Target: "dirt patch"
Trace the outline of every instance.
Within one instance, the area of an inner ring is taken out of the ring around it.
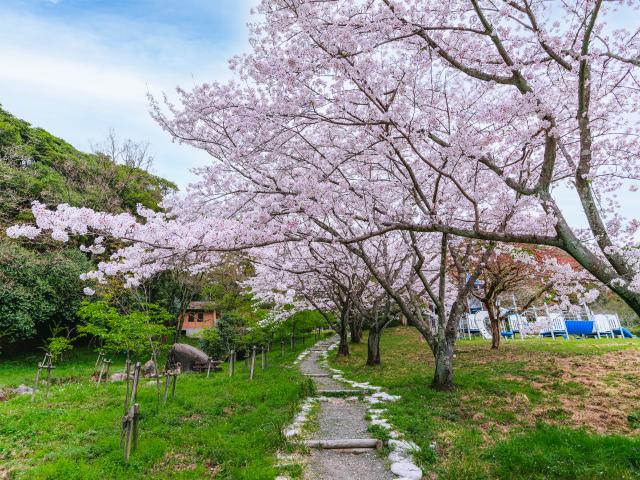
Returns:
[[[205,416],[202,414],[198,413],[194,413],[188,416],[183,416],[179,419],[183,422],[190,422],[196,424],[202,424],[206,422],[204,422]]]
[[[578,354],[560,356],[553,352],[511,351],[491,352],[468,347],[459,354],[466,364],[462,368],[486,367],[495,364],[498,369],[509,363],[522,364],[522,368],[508,373],[498,373],[496,378],[519,383],[543,392],[543,398],[533,401],[523,393],[497,395],[491,394],[481,399],[464,396],[460,398],[460,413],[467,413],[469,403],[476,406],[476,411],[461,418],[470,417],[482,431],[492,430],[505,431],[518,425],[534,425],[539,419],[551,424],[583,428],[599,433],[640,434],[640,349],[627,349],[590,355]],[[513,414],[513,420],[489,419],[494,415],[502,416],[500,412],[505,415]]]
[[[176,471],[184,471],[195,470],[197,467],[197,463],[193,461],[193,457],[187,453],[168,452],[160,462],[155,466],[154,471],[157,472],[163,471],[170,466]]]
[[[640,382],[640,350],[626,350],[594,356],[561,358],[555,360],[562,373],[561,380],[575,382],[585,387],[586,392],[581,396],[582,402],[576,402],[576,395],[560,394],[559,399],[565,409],[570,412],[572,423],[600,433],[639,433],[639,429],[631,427],[627,416],[638,410],[640,403],[640,393],[638,389]]]

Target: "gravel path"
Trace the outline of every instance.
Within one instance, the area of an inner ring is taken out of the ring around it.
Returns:
[[[385,468],[384,462],[374,449],[359,453],[355,453],[332,450],[312,449],[305,473],[304,479],[309,480],[391,480],[396,477]],[[367,406],[357,399],[341,398],[336,397],[321,401],[318,416],[319,429],[311,434],[308,438],[317,439],[337,439],[370,438],[365,417]],[[319,364],[321,352],[313,351],[301,362],[300,367],[303,373],[320,374],[331,373]],[[348,388],[343,384],[329,377],[312,377],[318,389],[333,389],[338,390]],[[316,347],[326,349],[329,344],[321,341]]]
[[[300,368],[303,373],[310,374],[328,374],[330,372],[319,365],[321,352],[313,351],[300,363]],[[314,381],[318,390],[328,389],[329,390],[336,390],[345,389],[345,385],[329,377],[313,377]]]

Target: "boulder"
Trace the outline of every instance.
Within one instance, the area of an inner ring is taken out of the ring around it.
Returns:
[[[14,389],[14,393],[21,395],[31,395],[33,392],[33,388],[23,384]]]
[[[204,364],[208,363],[208,357],[206,353],[197,348],[187,344],[177,343],[173,345],[168,354],[168,363],[173,366],[180,362],[183,371],[191,370],[195,363]]]
[[[145,363],[142,368],[142,372],[145,377],[156,376],[156,372],[154,363],[152,359],[151,359]]]
[[[115,373],[110,376],[110,381],[113,382],[125,381],[127,378],[127,374],[123,372],[117,372],[119,373]]]

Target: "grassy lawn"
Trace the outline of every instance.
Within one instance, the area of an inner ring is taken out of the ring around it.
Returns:
[[[298,404],[311,390],[312,384],[298,373],[297,369],[287,367],[303,347],[280,358],[280,350],[270,353],[268,369],[262,371],[258,363],[255,379],[250,383],[243,362],[238,362],[235,377],[229,377],[226,371],[212,374],[208,380],[205,374],[190,373],[179,376],[176,396],[156,410],[156,385],[145,378],[139,388],[138,397],[141,413],[139,449],[133,453],[128,467],[124,465],[119,444],[120,425],[123,413],[124,383],[110,383],[99,387],[89,378],[93,370],[96,354],[88,350],[79,350],[54,370],[54,380],[47,402],[42,397],[32,403],[29,395],[17,396],[0,403],[0,479],[161,479],[168,478],[191,479],[211,478],[228,479],[271,479],[277,476],[275,454],[277,450],[287,448],[280,430],[293,419]],[[32,385],[37,357],[15,361],[3,361],[0,367],[0,386]],[[122,371],[124,361],[115,359],[112,371]],[[291,471],[294,477],[300,472]]]
[[[366,368],[366,343],[353,346],[351,357],[347,360],[332,358],[331,363],[345,371],[348,378],[370,381],[374,384],[384,386],[389,393],[402,395],[401,401],[387,405],[390,421],[422,447],[418,459],[424,470],[441,479],[640,479],[640,342],[635,339],[570,340],[532,339],[504,342],[499,352],[490,352],[488,342],[480,340],[462,340],[457,344],[455,366],[456,389],[452,392],[436,392],[428,388],[433,372],[432,356],[419,334],[413,328],[393,328],[384,333],[381,346],[382,366]]]

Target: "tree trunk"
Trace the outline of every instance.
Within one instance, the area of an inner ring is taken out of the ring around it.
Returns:
[[[367,345],[368,349],[367,358],[367,366],[373,366],[381,364],[380,355],[380,347],[381,331],[378,331],[378,329],[370,328],[369,333]]]
[[[499,316],[496,316],[496,310],[499,311],[497,307],[490,302],[484,304],[487,309],[490,321],[490,325],[492,340],[491,349],[499,349],[500,341],[501,337],[500,332],[500,327]]]
[[[338,350],[338,356],[349,356],[348,333],[348,316],[344,314],[341,315],[339,332],[340,340]]]
[[[362,336],[362,320],[357,317],[353,317],[349,323],[350,332],[351,336],[351,343],[357,344],[361,342]]]
[[[500,327],[498,319],[492,318],[490,322],[492,339],[491,349],[499,349],[500,341]]]
[[[453,389],[453,363],[454,345],[453,341],[446,336],[442,339],[438,339],[436,344],[434,353],[435,359],[435,370],[431,388],[438,390],[449,390]]]

